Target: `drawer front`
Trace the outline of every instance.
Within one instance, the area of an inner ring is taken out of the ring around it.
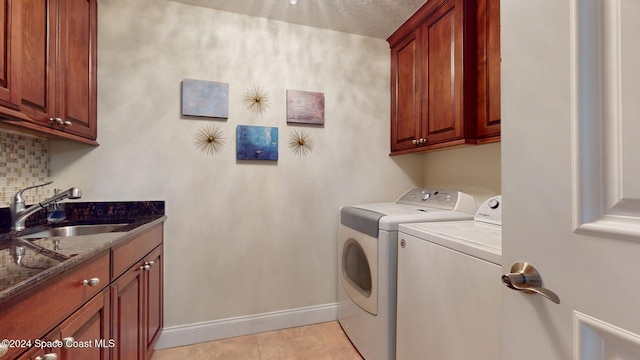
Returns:
[[[23,294],[3,305],[0,311],[0,340],[5,339],[37,339],[42,337],[56,325],[67,317],[80,306],[99,292],[109,284],[109,273],[110,255],[109,251],[105,251],[83,263]],[[24,348],[10,348],[6,358],[10,358],[12,354],[16,354],[25,350]],[[84,284],[85,280],[89,281],[94,278],[100,279],[95,285]]]
[[[123,273],[134,264],[142,259],[142,258],[156,247],[162,243],[163,239],[163,225],[161,224],[124,243],[112,249],[112,274],[111,279],[115,279]]]

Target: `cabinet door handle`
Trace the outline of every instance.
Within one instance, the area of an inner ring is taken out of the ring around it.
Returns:
[[[62,339],[63,345],[66,348],[70,348],[74,345],[73,344],[75,341],[74,337],[66,337]]]
[[[97,287],[100,283],[100,279],[98,278],[92,278],[88,280],[85,279],[83,282],[83,285],[86,286]]]
[[[153,262],[155,261],[145,261],[144,265],[140,266],[140,269],[145,271],[149,271],[151,267],[153,267],[155,263]]]
[[[43,357],[39,356],[38,356],[33,360],[57,360],[58,358],[57,354],[53,353],[48,353],[50,354],[45,354]]]
[[[68,127],[72,126],[72,122],[68,120],[64,120],[61,118],[57,117],[55,118],[51,117],[50,119],[49,117],[49,123],[51,123],[55,125],[58,125],[62,127]]]

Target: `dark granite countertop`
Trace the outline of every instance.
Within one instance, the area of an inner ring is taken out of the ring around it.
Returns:
[[[112,232],[91,235],[45,238],[29,240],[37,245],[71,258],[61,262],[33,251],[27,253],[22,262],[23,266],[18,266],[11,256],[12,244],[17,238],[44,230],[55,226],[46,224],[46,215],[43,209],[41,214],[35,214],[36,219],[27,222],[27,229],[19,232],[9,230],[10,222],[4,215],[9,216],[8,208],[0,209],[0,304],[21,294],[118,244],[134,237],[166,220],[163,201],[154,201],[150,202],[119,202],[65,203],[67,215],[66,220],[55,225],[59,226],[83,224],[109,224],[122,223],[127,225],[119,228]]]

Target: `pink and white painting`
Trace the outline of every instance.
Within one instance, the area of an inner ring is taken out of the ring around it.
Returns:
[[[302,91],[296,90],[287,90],[287,123],[293,123],[319,125],[324,125],[324,93]]]

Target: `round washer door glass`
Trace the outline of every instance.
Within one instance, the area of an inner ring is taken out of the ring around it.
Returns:
[[[364,296],[368,298],[371,296],[372,290],[372,278],[369,263],[365,253],[361,245],[353,239],[348,239],[345,244],[343,251],[343,274],[355,288],[357,290]]]

